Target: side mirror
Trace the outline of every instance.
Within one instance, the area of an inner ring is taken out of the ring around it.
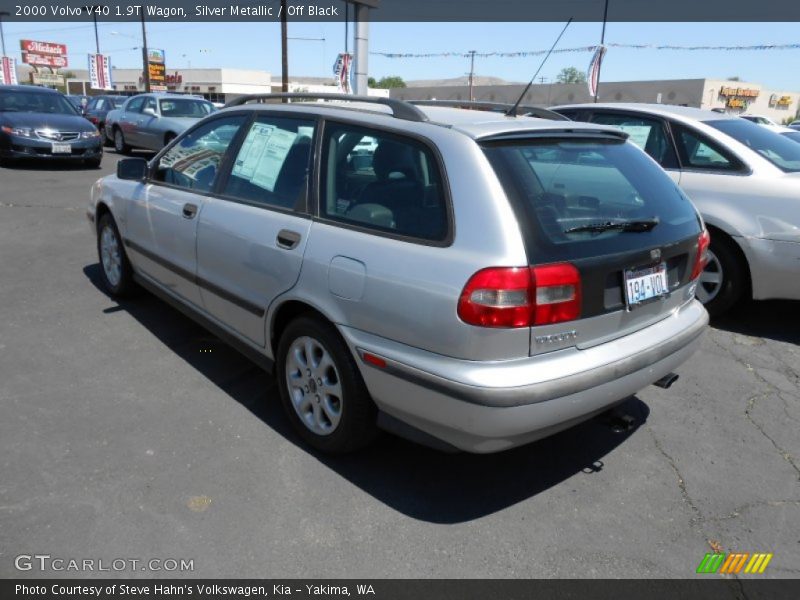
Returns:
[[[158,115],[155,109],[148,107],[147,107],[143,109],[143,114],[145,114],[154,117],[158,117]]]
[[[119,161],[117,164],[117,177],[122,180],[128,180],[141,181],[146,178],[148,168],[148,164],[146,160],[142,158],[128,158]]]

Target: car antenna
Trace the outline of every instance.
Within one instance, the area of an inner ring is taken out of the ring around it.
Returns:
[[[517,117],[517,110],[523,98],[530,88],[541,69],[544,65],[573,19],[574,18],[570,17],[559,35],[556,39],[552,46],[545,56],[535,73],[515,103],[505,114],[507,116]]]

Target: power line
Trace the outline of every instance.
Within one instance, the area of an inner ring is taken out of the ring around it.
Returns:
[[[671,45],[610,43],[605,46],[625,49],[648,50],[695,51],[755,51],[800,49],[800,43],[744,45],[738,46],[689,46]],[[527,51],[496,51],[484,52],[460,51],[429,53],[394,53],[373,51],[369,54],[390,58],[470,58],[475,57],[484,58],[499,57],[508,58],[538,56],[547,54],[548,50],[529,50]],[[562,53],[592,52],[597,50],[597,45],[575,47],[553,50],[553,54]]]

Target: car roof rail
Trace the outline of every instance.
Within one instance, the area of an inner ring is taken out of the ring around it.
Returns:
[[[407,102],[413,105],[424,106],[435,106],[494,112],[507,112],[514,104],[493,102],[456,100],[409,100]],[[527,115],[539,118],[551,120],[566,121],[570,120],[565,116],[542,107],[526,105],[522,105],[517,108],[518,113],[524,116]]]
[[[383,97],[373,96],[350,95],[330,93],[301,93],[282,93],[252,94],[244,95],[225,104],[224,108],[239,106],[252,101],[279,100],[326,100],[344,102],[354,102],[376,104],[387,106],[392,110],[392,116],[399,119],[418,122],[425,122],[429,120],[427,115],[413,104],[400,100]]]

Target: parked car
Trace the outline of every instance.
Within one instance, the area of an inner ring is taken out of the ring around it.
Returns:
[[[740,114],[739,117],[754,123],[760,125],[771,127],[780,127],[780,125],[770,118],[765,116],[760,115]]]
[[[0,161],[7,163],[15,159],[23,158],[41,160],[80,160],[88,166],[99,167],[102,159],[102,141],[95,127],[84,119],[62,94],[49,88],[21,85],[0,85]]]
[[[178,94],[151,93],[138,95],[130,98],[120,108],[110,111],[106,117],[106,137],[112,141],[117,152],[125,154],[136,148],[158,151],[193,124],[216,110],[213,104],[201,98]]]
[[[106,117],[110,111],[121,107],[128,98],[124,96],[114,95],[103,95],[93,97],[88,104],[84,113],[85,117],[96,126],[101,135],[101,137],[108,146],[114,144],[106,135],[105,131]]]
[[[796,142],[800,143],[800,130],[790,128],[786,127],[784,131],[778,132],[783,136]]]
[[[82,95],[65,95],[66,99],[77,109],[79,113],[84,114],[90,99],[88,96]]]
[[[553,109],[576,120],[616,126],[629,133],[632,139],[663,167],[697,205],[711,233],[709,261],[697,287],[698,297],[713,316],[723,313],[743,298],[764,299],[776,298],[800,299],[800,207],[800,146],[767,128],[737,117],[693,108],[664,105],[630,104],[587,104],[557,107]]]
[[[96,235],[103,283],[114,297],[129,293],[136,282],[185,312],[275,373],[286,414],[301,437],[321,451],[342,452],[364,446],[383,428],[426,443],[482,453],[499,451],[544,437],[608,409],[655,381],[664,388],[676,379],[673,371],[695,351],[709,318],[695,297],[695,283],[703,268],[709,237],[694,206],[667,175],[620,131],[610,127],[448,108],[418,107],[395,99],[348,97],[356,103],[343,108],[340,95],[287,94],[292,99],[333,99],[337,102],[246,103],[274,99],[273,95],[246,97],[196,124],[148,162],[141,158],[121,160],[116,172],[93,185],[88,215]],[[369,169],[353,169],[350,159],[356,148],[373,152]]]

